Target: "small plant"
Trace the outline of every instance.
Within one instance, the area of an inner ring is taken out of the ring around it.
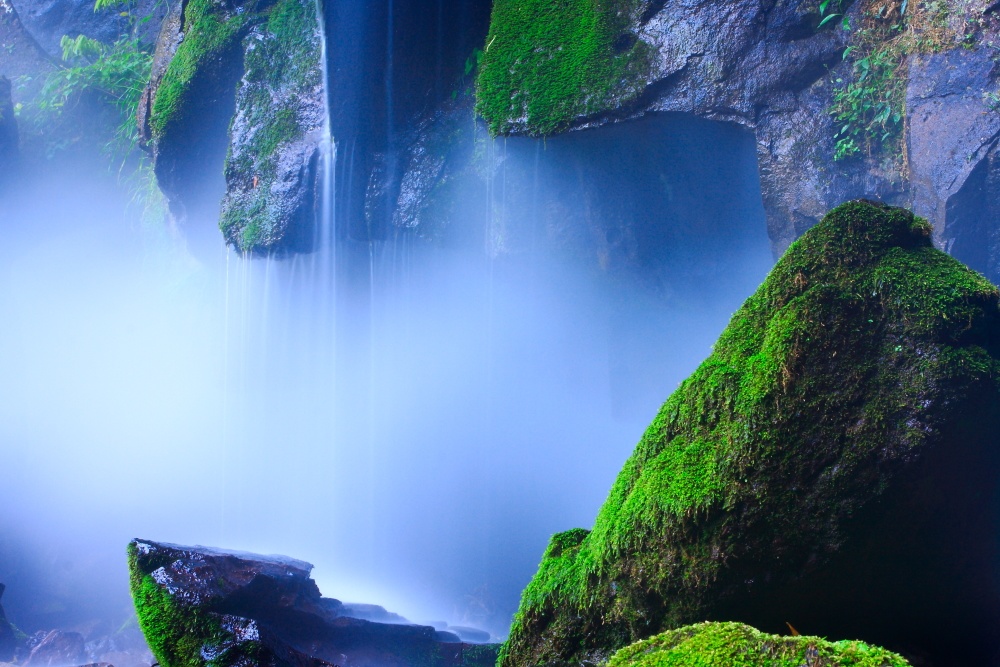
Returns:
[[[136,39],[124,37],[109,45],[82,35],[75,38],[64,36],[61,41],[63,66],[48,75],[35,99],[20,111],[41,132],[59,123],[65,111],[79,102],[85,95],[92,94],[117,108],[119,118],[114,135],[107,145],[108,153],[123,160],[137,144],[138,136],[135,113],[150,72],[152,57],[151,51]]]
[[[819,7],[820,22],[817,27],[817,31],[830,22],[835,18],[841,16],[840,7],[842,0],[836,0],[836,8],[831,7],[831,3],[835,0],[821,0]]]
[[[875,149],[897,136],[902,126],[903,117],[901,99],[904,83],[897,75],[901,57],[889,46],[884,46],[854,61],[852,69],[853,80],[846,83],[840,78],[835,81],[842,86],[835,90],[830,113],[840,126],[835,135],[836,142],[834,160],[843,160],[865,152],[869,154]],[[852,53],[850,48],[844,54],[845,59]]]

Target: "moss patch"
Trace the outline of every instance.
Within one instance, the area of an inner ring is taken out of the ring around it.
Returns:
[[[139,625],[152,653],[162,667],[228,667],[251,664],[266,664],[269,657],[257,641],[248,641],[227,627],[222,616],[178,601],[166,588],[155,580],[152,573],[165,563],[140,563],[138,548],[133,541],[127,548],[131,592]]]
[[[259,18],[258,13],[263,2],[255,0],[248,0],[240,12],[232,12],[225,3],[219,3],[213,0],[189,0],[185,5],[183,18],[184,36],[168,66],[156,91],[151,111],[149,123],[154,140],[160,140],[172,130],[174,125],[183,119],[182,109],[191,102],[190,97],[194,88],[193,83],[198,76],[217,62],[232,56],[246,32]]]
[[[765,634],[740,623],[703,623],[669,631],[620,650],[610,660],[607,667],[801,667],[806,664],[812,667],[908,667],[909,663],[900,656],[880,648],[855,641],[830,642],[820,638],[803,636],[785,637]]]
[[[998,364],[993,342],[998,330],[997,289],[979,275],[931,246],[929,224],[906,211],[859,201],[841,205],[791,246],[759,289],[734,316],[706,361],[667,399],[619,475],[590,533],[563,533],[555,537],[523,597],[499,663],[507,666],[599,658],[637,639],[702,619],[724,593],[740,587],[756,558],[778,563],[791,574],[817,555],[839,550],[846,523],[855,512],[883,493],[903,466],[937,442],[973,397],[987,396],[996,405]]]
[[[477,82],[477,112],[486,119],[492,134],[504,134],[515,131],[536,135],[547,135],[566,129],[572,120],[620,106],[637,96],[649,67],[650,48],[627,31],[630,21],[644,4],[635,0],[561,0],[497,0],[493,5],[490,28]]]

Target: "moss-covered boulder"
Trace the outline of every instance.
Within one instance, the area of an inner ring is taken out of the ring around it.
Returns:
[[[136,539],[127,546],[131,588],[140,627],[161,667],[428,667],[492,667],[496,660],[497,644],[465,644],[457,634],[414,624],[375,605],[348,605],[332,598],[323,598],[310,576],[311,564],[281,556],[265,556],[200,547],[186,547]]]
[[[786,620],[812,635],[851,637],[933,656],[938,664],[987,664],[1000,648],[1000,532],[1000,449],[997,438],[1000,323],[997,288],[930,244],[931,226],[904,210],[856,200],[836,208],[789,249],[759,289],[733,317],[708,359],[669,397],[624,466],[591,530],[577,529],[554,536],[522,600],[500,660],[501,667],[602,660],[621,647],[663,631],[705,619],[744,621],[768,632],[783,632]]]
[[[739,623],[725,622],[695,624],[666,632],[622,649],[612,656],[606,667],[801,667],[805,665],[812,667],[908,667],[909,663],[900,656],[880,648],[856,641],[843,641],[831,642],[818,637],[800,636],[779,636],[762,633],[749,626]]]
[[[315,0],[190,0],[175,5],[165,21],[158,40],[150,83],[138,111],[144,141],[152,150],[157,178],[175,214],[182,218],[192,209],[213,215],[218,209],[217,175],[225,170],[226,190],[220,223],[227,241],[240,251],[259,252],[309,249],[314,207],[315,169],[324,132],[325,103],[322,70],[321,22]]]

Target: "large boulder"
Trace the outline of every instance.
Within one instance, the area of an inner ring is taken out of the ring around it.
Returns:
[[[318,667],[333,665],[340,667],[490,667],[496,660],[496,645],[463,643],[456,634],[413,624],[372,604],[353,607],[322,596],[310,576],[311,564],[281,556],[263,556],[198,547],[186,547],[136,540],[128,546],[131,586],[139,623],[161,667],[231,666]]]
[[[578,529],[554,535],[523,597],[499,664],[503,667],[602,660],[624,645],[660,632],[704,619],[739,620],[769,632],[784,631],[786,619],[810,634],[855,638],[933,658],[935,665],[995,665],[1000,654],[1000,502],[1000,451],[996,437],[1000,416],[1000,314],[997,289],[977,273],[932,247],[930,224],[908,211],[856,200],[838,207],[790,247],[759,289],[734,316],[706,361],[669,397],[621,471],[591,530]]]
[[[899,655],[855,641],[843,641],[831,642],[818,637],[804,636],[778,636],[762,633],[746,625],[731,623],[702,623],[673,630],[634,644],[619,651],[609,660],[608,667],[731,667],[772,667],[787,665],[814,667],[908,667],[909,663]]]

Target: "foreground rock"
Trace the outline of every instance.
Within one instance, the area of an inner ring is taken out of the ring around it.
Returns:
[[[639,639],[706,618],[744,621],[767,632],[783,632],[788,619],[809,634],[860,639],[932,658],[934,665],[995,664],[1000,651],[1000,545],[991,537],[1000,518],[1000,507],[983,499],[1000,497],[1000,455],[995,436],[1000,416],[1000,315],[997,289],[980,276],[931,246],[931,226],[907,211],[856,200],[837,208],[789,249],[760,288],[733,317],[710,356],[666,401],[617,479],[591,530],[577,529],[555,535],[523,597],[500,662],[504,667],[603,660],[616,650]]]
[[[336,600],[322,597],[310,575],[311,564],[280,556],[261,556],[197,547],[182,547],[135,539],[128,548],[132,592],[140,625],[154,654],[162,667],[192,667],[209,663],[216,667],[260,665],[294,667],[319,667],[326,664],[341,667],[424,667],[447,666],[490,667],[496,660],[496,645],[463,644],[457,635],[429,627],[391,621],[399,618],[372,605],[360,605],[357,610]],[[389,622],[364,620],[375,617]]]
[[[806,665],[810,667],[857,667],[861,665],[883,667],[908,667],[909,663],[901,657],[885,650],[854,641],[831,642],[820,638],[803,636],[785,637],[765,634],[740,623],[702,623],[666,632],[618,651],[608,663],[608,667],[687,667],[696,664],[700,667],[774,667],[780,665]]]

